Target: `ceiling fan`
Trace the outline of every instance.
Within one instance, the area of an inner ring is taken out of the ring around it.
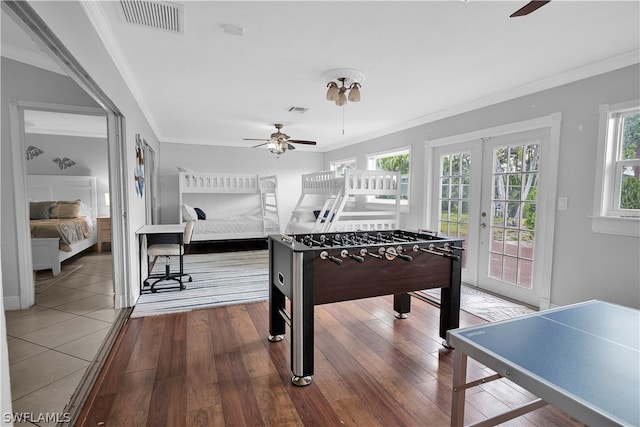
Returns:
[[[524,16],[533,12],[551,1],[552,0],[532,0],[512,14],[509,16],[512,17]]]
[[[259,139],[245,138],[242,140],[251,141],[267,141],[263,143],[254,146],[251,148],[261,147],[259,146],[267,145],[270,152],[277,154],[281,154],[288,150],[296,149],[292,144],[297,144],[316,145],[316,141],[290,139],[290,137],[281,131],[283,124],[274,124],[277,130],[276,132],[271,134],[270,139]]]

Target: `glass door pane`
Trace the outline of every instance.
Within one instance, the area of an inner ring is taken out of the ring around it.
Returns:
[[[490,257],[489,277],[514,285],[532,289],[533,254],[535,243],[535,232],[537,188],[539,161],[539,144],[495,147],[493,150],[492,193],[492,216],[490,224]]]
[[[442,155],[439,162],[440,166],[439,179],[440,185],[439,204],[440,208],[439,217],[439,234],[452,237],[459,237],[464,239],[463,247],[467,247],[469,216],[469,206],[471,171],[471,152],[457,152]],[[466,251],[464,251],[462,261],[463,269],[466,265]]]

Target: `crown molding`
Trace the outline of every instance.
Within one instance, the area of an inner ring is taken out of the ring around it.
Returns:
[[[331,147],[327,147],[327,151],[362,142],[437,121],[443,119],[500,103],[560,86],[630,66],[640,64],[640,51],[634,50],[593,63],[562,73],[486,97],[477,100],[413,119],[397,125],[364,135],[360,137],[341,142]]]
[[[2,47],[1,56],[42,69],[67,76],[67,73],[60,68],[55,62],[54,60],[44,53],[40,54],[13,46],[3,44]]]
[[[144,101],[143,93],[134,75],[128,62],[122,52],[122,49],[115,36],[115,33],[108,20],[104,12],[102,2],[86,1],[80,3],[94,28],[98,36],[102,41],[109,55],[117,68],[135,100],[153,131],[158,138],[160,137],[159,127],[151,111]],[[111,2],[103,2],[108,6]]]

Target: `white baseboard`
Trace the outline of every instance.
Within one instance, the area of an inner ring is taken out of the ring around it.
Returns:
[[[20,303],[20,297],[18,296],[12,296],[8,297],[4,297],[3,299],[4,307],[5,311],[18,310],[22,309],[21,308]]]

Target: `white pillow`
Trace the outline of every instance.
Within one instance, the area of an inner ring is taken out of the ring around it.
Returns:
[[[83,202],[81,202],[80,207],[79,216],[82,216],[90,218],[92,217],[92,208]]]
[[[182,208],[183,218],[184,221],[194,221],[198,220],[198,217],[196,212],[194,208],[185,204],[184,204]]]

